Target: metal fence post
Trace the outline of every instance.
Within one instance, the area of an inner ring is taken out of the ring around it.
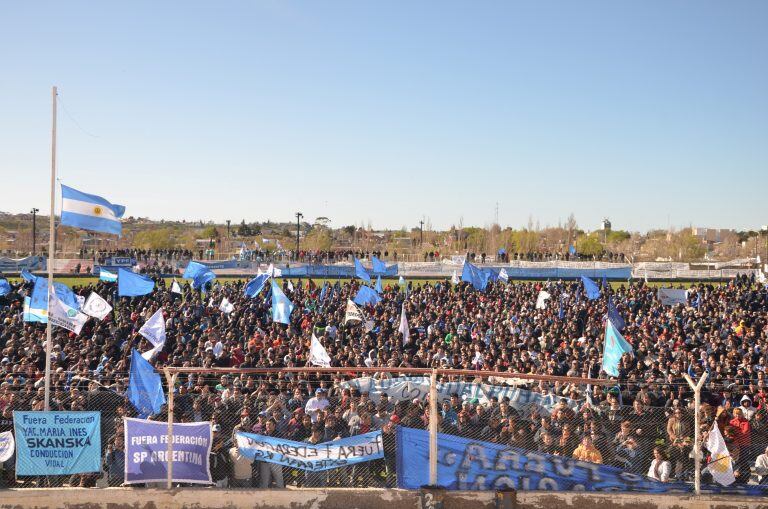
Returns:
[[[172,488],[173,470],[173,431],[174,393],[175,381],[177,377],[178,373],[171,374],[167,367],[165,367],[164,371],[168,385],[168,405],[167,409],[168,417],[168,429],[167,434],[168,438],[167,442],[167,475],[166,488],[170,490]]]
[[[429,430],[429,482],[431,486],[436,486],[438,479],[437,471],[438,443],[438,424],[437,379],[437,370],[433,368],[430,378],[430,386],[429,401],[430,407]]]
[[[696,495],[700,495],[701,491],[701,432],[700,427],[701,389],[708,376],[708,372],[704,372],[696,385],[688,374],[684,374],[684,377],[691,388],[693,389],[695,397],[694,412],[695,427],[694,432],[694,466],[695,470],[694,477],[694,486]]]

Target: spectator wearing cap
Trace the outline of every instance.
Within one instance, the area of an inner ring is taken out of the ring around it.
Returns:
[[[315,396],[308,400],[305,407],[305,413],[310,416],[313,423],[317,421],[318,413],[326,409],[330,403],[327,397],[327,390],[322,387],[316,389]]]

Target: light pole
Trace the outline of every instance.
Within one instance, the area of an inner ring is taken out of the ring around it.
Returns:
[[[422,220],[419,221],[420,227],[420,245],[423,245],[423,229],[424,221]]]
[[[303,216],[302,212],[297,212],[296,214],[297,222],[296,243],[296,260],[297,262],[299,258],[300,238],[300,220]]]
[[[761,230],[761,235],[765,237],[766,243],[766,257],[764,262],[762,263],[768,263],[768,225],[762,225]]]
[[[229,220],[226,220],[227,230],[227,237],[229,240],[230,236],[230,230],[231,220],[227,219]]]
[[[31,255],[34,256],[36,249],[36,215],[39,210],[38,208],[31,208],[32,218],[32,251]]]

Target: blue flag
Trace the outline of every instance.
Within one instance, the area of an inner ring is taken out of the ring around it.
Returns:
[[[373,290],[369,287],[365,286],[361,286],[357,294],[353,300],[357,304],[363,306],[369,304],[374,306],[383,299]]]
[[[371,281],[370,275],[368,273],[361,263],[357,258],[354,258],[355,276],[365,281],[370,283]]]
[[[589,278],[582,275],[581,279],[585,290],[586,295],[590,300],[594,300],[600,298],[600,291],[596,283]]]
[[[270,278],[269,274],[260,274],[251,280],[247,283],[244,289],[244,294],[247,296],[252,298],[257,296],[263,289],[267,280]]]
[[[607,320],[605,334],[604,343],[603,360],[602,367],[604,371],[610,375],[615,377],[619,376],[618,367],[623,354],[633,352],[632,348],[615,328],[609,319]]]
[[[381,276],[377,276],[377,279],[375,287],[376,292],[380,293],[379,294],[383,293],[383,289],[381,280]]]
[[[186,268],[184,273],[182,277],[185,279],[193,279],[200,274],[210,269],[208,267],[198,262],[190,261]]]
[[[603,276],[601,282],[601,288],[607,290],[608,286],[608,284],[606,276]]]
[[[565,313],[563,305],[563,299],[562,296],[559,300],[559,304],[558,317],[562,321],[565,317]]]
[[[290,316],[294,308],[294,304],[289,300],[280,287],[273,278],[271,286],[272,298],[272,316],[273,322],[288,324],[290,323]]]
[[[47,277],[37,277],[35,281],[30,304],[32,309],[40,310],[44,310],[47,317],[48,303],[47,289],[48,281]],[[68,306],[77,310],[81,308],[73,292],[69,287],[62,283],[54,281],[54,290],[58,299]]]
[[[372,264],[373,274],[386,274],[387,268],[385,264],[375,256],[371,257]]]
[[[626,324],[620,313],[614,305],[610,296],[608,297],[607,314],[608,318],[616,329],[620,331],[624,329]]]
[[[120,205],[114,205],[102,197],[81,192],[61,184],[62,199],[61,210],[61,224],[88,230],[121,235],[121,224],[120,219],[125,211],[125,207]]]
[[[210,270],[206,268],[206,270],[202,272],[199,272],[194,276],[192,285],[193,289],[200,289],[205,290],[205,285],[209,282],[216,278],[215,273]]]
[[[328,286],[329,286],[327,281],[325,281],[322,288],[319,296],[319,300],[322,302],[324,301],[327,294]]]
[[[129,378],[129,385],[127,393],[128,400],[130,401],[138,413],[141,419],[160,413],[162,406],[165,402],[165,398],[162,387],[161,378],[152,365],[142,357],[136,349],[132,349],[131,364]]]
[[[28,269],[24,268],[21,272],[21,277],[27,282],[34,282],[37,278],[37,276],[33,275]]]
[[[569,252],[571,256],[576,255],[576,250],[575,246],[571,245],[569,247]]]
[[[467,261],[465,261],[462,273],[461,280],[470,283],[476,290],[484,291],[493,273],[492,271],[486,270],[482,270]]]
[[[9,283],[6,279],[0,278],[0,296],[2,296],[6,295],[11,292],[11,287]]]
[[[122,268],[118,268],[118,296],[140,296],[148,294],[152,292],[154,288],[154,281],[148,277],[144,276]]]

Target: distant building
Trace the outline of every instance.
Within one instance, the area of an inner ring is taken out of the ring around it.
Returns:
[[[692,235],[698,237],[703,241],[709,243],[718,243],[723,241],[727,235],[736,234],[735,230],[729,229],[723,229],[700,227],[692,227],[691,230]]]

